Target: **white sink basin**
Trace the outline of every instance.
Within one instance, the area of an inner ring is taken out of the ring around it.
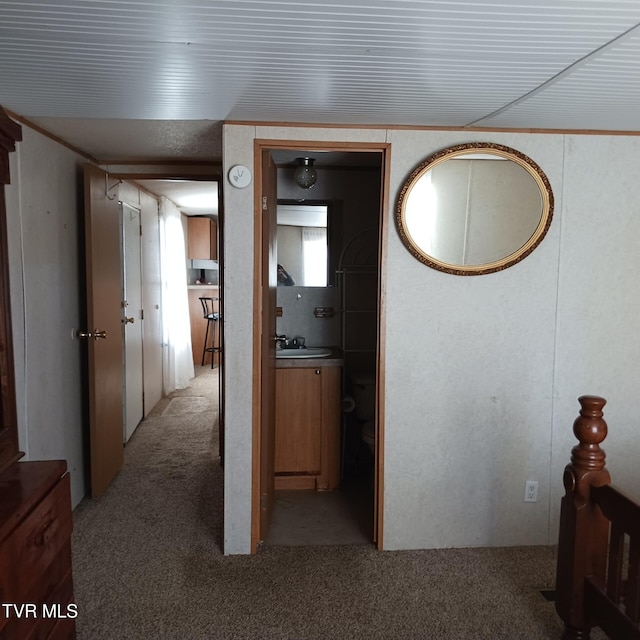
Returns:
[[[312,347],[309,347],[301,349],[282,349],[276,350],[276,358],[293,358],[297,359],[308,358],[320,358],[329,356],[331,352],[330,348]]]

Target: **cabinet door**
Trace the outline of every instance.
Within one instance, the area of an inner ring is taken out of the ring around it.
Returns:
[[[276,370],[276,414],[275,437],[275,474],[319,474],[321,469],[322,445],[322,369],[287,368]]]
[[[207,260],[211,259],[211,240],[212,236],[211,225],[211,219],[202,217],[188,217],[188,258],[192,259]]]

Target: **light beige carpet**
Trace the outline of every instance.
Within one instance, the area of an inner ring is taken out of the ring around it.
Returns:
[[[213,410],[211,403],[206,397],[179,396],[172,398],[167,406],[162,413],[163,416],[177,416],[201,413],[208,410]]]
[[[523,640],[560,639],[562,627],[551,604],[539,592],[554,587],[555,549],[547,547],[378,552],[371,546],[344,546],[267,547],[255,556],[222,556],[223,476],[217,457],[216,401],[217,370],[202,368],[192,387],[163,400],[140,426],[126,448],[124,468],[100,502],[85,501],[75,510],[73,544],[78,640],[353,640]],[[194,406],[203,406],[198,398],[207,398],[212,408],[176,415],[164,412],[175,397],[193,398]]]

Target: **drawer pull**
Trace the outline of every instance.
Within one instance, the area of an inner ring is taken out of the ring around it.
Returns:
[[[50,541],[53,536],[54,530],[54,526],[55,520],[50,520],[38,535],[36,536],[35,541],[36,546],[46,546]]]

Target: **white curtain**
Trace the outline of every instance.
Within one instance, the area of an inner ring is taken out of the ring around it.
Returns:
[[[185,241],[180,211],[167,199],[162,197],[160,202],[161,234],[161,266],[163,286],[164,362],[164,394],[190,386],[190,381],[195,375],[192,351],[187,284],[187,275]]]
[[[304,286],[312,286],[323,287],[327,285],[327,232],[326,228],[314,227],[303,227],[302,232],[303,276]]]

